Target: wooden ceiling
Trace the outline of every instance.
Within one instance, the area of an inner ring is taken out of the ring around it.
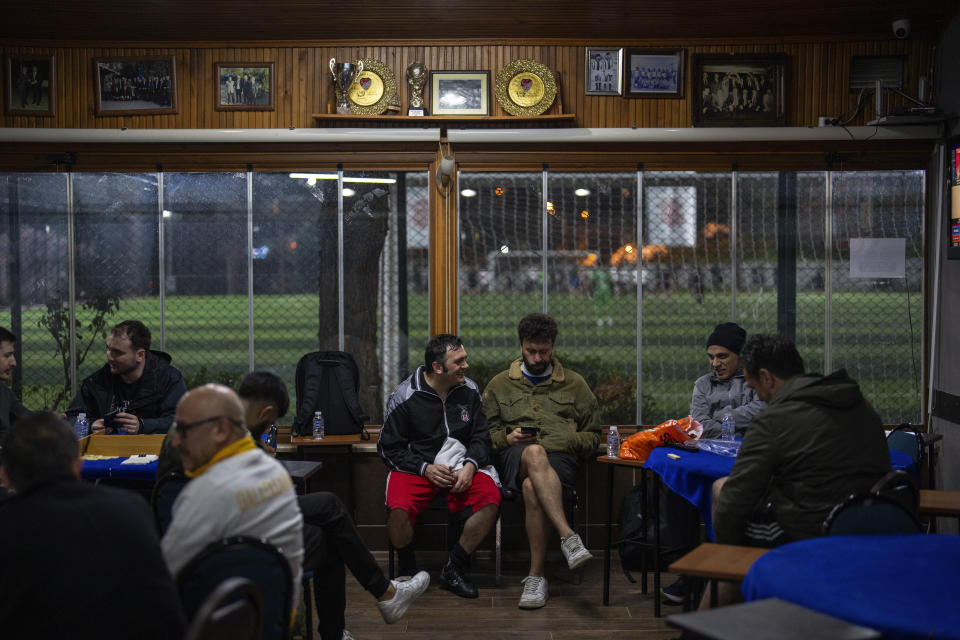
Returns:
[[[958,9],[957,0],[833,0],[825,3],[812,0],[541,0],[373,0],[367,1],[265,0],[0,0],[3,18],[0,28],[0,40],[11,42],[42,40],[116,43],[193,42],[349,41],[353,42],[498,41],[540,42],[566,40],[616,44],[625,41],[715,40],[814,37],[820,40],[854,37],[893,38],[891,24],[894,19],[910,18],[915,35],[935,36]]]

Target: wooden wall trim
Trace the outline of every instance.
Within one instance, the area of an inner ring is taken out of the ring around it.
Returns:
[[[690,127],[691,63],[686,64],[686,90],[682,99],[629,99],[618,96],[589,96],[584,93],[585,45],[638,46],[679,46],[686,50],[688,62],[698,53],[786,54],[787,62],[786,119],[788,126],[816,126],[818,116],[851,117],[851,125],[861,125],[874,117],[871,100],[854,116],[858,96],[848,89],[848,70],[852,56],[869,55],[906,56],[905,91],[915,95],[921,75],[932,85],[933,38],[840,40],[838,39],[787,38],[736,40],[634,42],[574,41],[570,44],[498,41],[484,43],[444,40],[423,43],[330,41],[287,44],[242,42],[164,43],[32,43],[20,45],[3,44],[2,53],[56,56],[56,103],[53,117],[3,115],[0,126],[12,127],[95,128],[305,128],[317,126],[312,114],[328,112],[332,91],[327,64],[332,56],[339,60],[369,57],[383,61],[396,75],[401,106],[408,104],[408,88],[402,77],[408,63],[421,60],[430,70],[488,69],[493,77],[510,62],[519,58],[538,59],[559,74],[563,111],[577,115],[573,126],[606,128],[627,127]],[[123,55],[174,55],[177,61],[178,113],[166,115],[95,116],[92,58]],[[276,69],[274,111],[215,111],[216,88],[213,70],[216,61],[272,61]],[[900,96],[890,96],[886,107],[906,105]],[[506,115],[494,99],[491,116]]]

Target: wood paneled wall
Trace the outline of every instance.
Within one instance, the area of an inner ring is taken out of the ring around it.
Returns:
[[[56,116],[50,117],[2,117],[0,125],[7,127],[127,128],[266,128],[318,126],[311,114],[326,113],[332,90],[327,63],[331,57],[346,61],[368,56],[383,61],[396,74],[403,107],[407,106],[407,87],[402,75],[410,62],[422,60],[430,70],[491,70],[491,86],[498,71],[515,58],[536,58],[560,74],[564,112],[577,114],[575,127],[690,127],[690,62],[694,53],[786,53],[788,57],[786,102],[787,126],[816,126],[818,116],[842,117],[852,115],[858,97],[847,89],[850,58],[855,55],[906,55],[906,91],[915,95],[919,76],[926,76],[931,87],[932,42],[921,38],[898,40],[890,39],[870,41],[776,41],[732,44],[704,43],[687,46],[687,86],[683,99],[637,99],[584,95],[584,45],[533,45],[497,44],[450,46],[308,46],[166,47],[122,48],[61,46],[39,47],[4,47],[3,53],[28,54],[53,54],[56,58]],[[171,54],[177,57],[178,113],[169,115],[123,116],[94,116],[94,84],[92,59],[96,57]],[[276,110],[267,112],[227,112],[215,110],[215,62],[274,61]],[[874,116],[872,100],[868,100],[863,111],[851,124],[863,124]],[[626,46],[657,48],[657,43],[622,43]],[[492,115],[506,115],[492,97]],[[903,104],[898,97],[888,104]]]

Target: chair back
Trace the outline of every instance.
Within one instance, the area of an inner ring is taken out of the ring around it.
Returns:
[[[187,619],[192,621],[207,598],[226,578],[241,577],[248,579],[256,585],[262,597],[262,613],[260,629],[257,637],[263,640],[284,640],[289,636],[293,598],[292,569],[279,549],[263,540],[241,536],[237,536],[212,543],[194,557],[177,575],[177,585]]]
[[[151,502],[156,524],[160,535],[164,535],[171,522],[173,505],[180,492],[189,481],[185,475],[175,472],[171,472],[158,479],[152,491]]]
[[[910,457],[915,466],[921,462],[923,455],[923,436],[918,432],[913,431],[914,427],[908,423],[898,425],[887,437],[888,448],[892,450],[896,450],[906,454]]]
[[[918,512],[919,502],[919,490],[916,482],[911,475],[902,470],[892,470],[874,484],[870,490],[871,494],[888,498],[901,505],[916,517]]]
[[[834,508],[823,523],[825,535],[892,534],[911,534],[920,532],[920,527],[915,517],[905,508],[891,499],[880,495],[865,494],[852,496]]]
[[[187,631],[185,640],[258,640],[261,623],[261,610],[262,604],[259,590],[250,580],[238,577],[225,579],[206,599],[201,605]]]

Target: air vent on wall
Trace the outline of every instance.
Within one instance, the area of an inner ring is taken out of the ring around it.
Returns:
[[[874,90],[877,79],[882,81],[882,88],[902,90],[904,74],[905,56],[853,56],[851,60],[850,73],[850,91],[854,93],[864,90]]]

